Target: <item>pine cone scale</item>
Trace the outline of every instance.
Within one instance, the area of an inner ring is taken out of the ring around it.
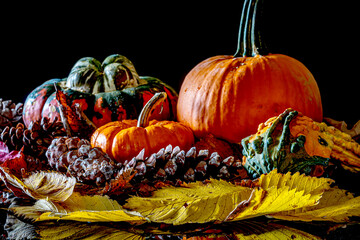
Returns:
[[[92,148],[89,141],[75,137],[70,138],[68,137],[61,137],[53,140],[46,153],[49,165],[54,169],[61,172],[68,173],[73,176],[76,177],[79,182],[94,184],[100,186],[104,184],[114,176],[118,169],[118,168],[114,161],[110,159],[110,157],[99,148]]]
[[[182,150],[178,147],[173,147],[169,144],[166,148],[162,148],[156,153],[154,153],[145,159],[136,157],[124,163],[123,169],[133,169],[136,173],[133,179],[134,182],[140,182],[144,180],[153,181],[171,181],[175,183],[180,180],[188,182],[213,178],[232,179],[238,177],[240,172],[245,171],[241,163],[241,159],[237,159],[233,156],[229,156],[224,159],[216,152],[211,153],[206,149],[198,150],[194,147],[190,148],[188,151]]]

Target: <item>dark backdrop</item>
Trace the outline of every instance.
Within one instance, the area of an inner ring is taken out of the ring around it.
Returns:
[[[33,1],[23,4],[15,2],[1,9],[2,68],[0,97],[17,101],[24,101],[28,93],[37,86],[48,79],[66,77],[74,63],[81,57],[92,56],[102,61],[108,55],[118,53],[127,56],[134,64],[139,74],[157,77],[171,85],[178,91],[186,74],[199,62],[209,57],[221,54],[235,54],[237,35],[242,1],[170,1],[158,3],[134,1],[125,3],[121,0],[114,2],[103,1],[93,2],[77,2],[76,6],[59,1],[50,1],[39,4]],[[359,51],[358,46],[358,12],[354,2],[341,3],[337,1],[309,0],[266,0],[264,12],[264,35],[272,53],[282,53],[293,57],[304,63],[313,74],[318,83],[322,96],[325,116],[347,121],[351,124],[360,119],[358,92]]]

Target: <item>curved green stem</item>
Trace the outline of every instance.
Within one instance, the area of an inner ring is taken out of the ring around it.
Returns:
[[[164,92],[158,92],[146,103],[141,112],[138,118],[137,127],[147,127],[149,124],[149,119],[151,115],[156,108],[157,107],[165,101],[167,97],[167,94]]]
[[[235,52],[234,57],[239,57],[254,56],[260,54],[266,55],[266,49],[265,45],[261,42],[260,32],[255,24],[258,22],[259,14],[257,14],[259,1],[263,0],[245,0],[243,6],[240,24],[239,29],[237,49],[236,54]]]
[[[239,29],[238,36],[237,49],[235,55],[234,53],[234,57],[237,57],[244,56],[244,49],[243,38],[246,19],[246,14],[249,2],[251,1],[249,0],[245,0],[243,4],[242,12],[241,16]]]

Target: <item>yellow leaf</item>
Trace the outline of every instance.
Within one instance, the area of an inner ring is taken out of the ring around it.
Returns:
[[[49,239],[53,240],[72,239],[81,239],[85,240],[98,239],[106,240],[107,239],[136,240],[144,240],[145,238],[140,234],[115,227],[100,225],[91,224],[76,222],[69,222],[63,223],[45,222],[37,225],[39,237],[44,240]]]
[[[139,212],[144,216],[149,218],[153,222],[162,222],[177,225],[187,223],[203,223],[213,221],[223,221],[231,211],[235,208],[237,204],[245,200],[248,200],[251,195],[252,189],[235,185],[221,180],[211,180],[211,182],[206,184],[199,182],[187,184],[187,187],[168,187],[155,191],[152,197],[147,198],[135,197],[130,198],[124,207]]]
[[[216,221],[234,221],[284,211],[310,206],[316,205],[321,197],[322,193],[329,188],[330,180],[328,179],[312,178],[297,174],[293,175],[289,174],[284,175],[273,171],[267,175],[263,175],[259,180],[260,188],[253,189],[234,185],[225,181],[212,179],[209,183],[206,184],[199,182],[188,184],[187,187],[168,187],[155,191],[153,196],[148,198],[133,197],[128,200],[124,207],[139,212],[144,216],[149,218],[153,222],[162,222],[176,225],[188,223],[202,223]]]
[[[246,221],[242,221],[236,223],[226,224],[219,226],[207,227],[202,230],[198,229],[194,231],[193,228],[185,228],[169,230],[160,229],[155,226],[147,227],[144,231],[140,228],[127,228],[123,225],[88,224],[75,222],[44,222],[37,225],[39,237],[44,240],[49,239],[53,240],[62,239],[111,239],[132,240],[155,239],[182,239],[193,240],[197,239],[201,240],[210,239],[229,239],[250,240],[259,239],[274,240],[285,239],[310,240],[321,239],[315,236],[297,229],[290,227],[270,222]]]
[[[290,190],[295,189],[298,191],[304,191],[304,195],[310,194],[314,194],[321,193],[325,190],[330,188],[330,184],[334,182],[332,179],[326,178],[318,178],[304,175],[304,174],[300,175],[299,171],[293,175],[289,172],[285,174],[281,174],[277,173],[277,168],[271,172],[267,174],[263,174],[259,179],[259,185],[262,189],[267,190],[272,187],[282,188],[285,187],[289,187]]]
[[[296,173],[292,175],[290,173],[284,174],[280,174],[275,170],[267,174],[260,175],[259,183],[260,189],[254,191],[254,196],[247,208],[242,208],[241,211],[233,210],[236,212],[229,215],[228,220],[240,220],[284,211],[288,211],[300,208],[317,205],[324,191],[330,188],[332,181],[331,179],[311,177]]]
[[[300,240],[321,239],[321,238],[297,229],[282,225],[270,222],[268,223],[252,221],[241,221],[232,227],[236,239],[241,240],[268,240],[295,239]]]
[[[348,221],[350,216],[360,216],[360,197],[355,197],[351,194],[343,190],[336,188],[331,188],[325,192],[322,196],[318,205],[311,207],[306,207],[298,209],[291,211],[282,212],[271,215],[275,218],[287,220],[314,221],[323,221],[344,222]]]
[[[43,199],[38,201],[32,206],[26,206],[9,208],[16,214],[20,215],[29,219],[37,221],[60,220],[69,220],[83,222],[128,222],[134,224],[142,224],[148,220],[136,212],[128,211],[124,209],[115,201],[106,196],[94,195],[96,196],[83,196],[78,193],[73,193],[65,202],[53,202]]]

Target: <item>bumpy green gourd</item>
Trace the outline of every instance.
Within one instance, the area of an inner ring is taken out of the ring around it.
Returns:
[[[257,133],[243,139],[241,143],[243,147],[243,164],[249,175],[255,178],[263,174],[268,173],[274,169],[278,169],[278,171],[283,173],[290,172],[297,172],[304,173],[308,175],[319,176],[323,175],[326,167],[331,163],[337,164],[348,171],[360,173],[360,145],[347,134],[331,126],[314,121],[298,112],[291,109],[288,109],[277,117],[271,118],[264,123],[260,124]]]
[[[256,178],[265,173],[268,173],[277,168],[279,172],[285,173],[288,172],[299,172],[307,174],[310,174],[313,168],[318,165],[328,166],[329,158],[318,156],[310,156],[305,149],[306,135],[300,135],[296,137],[291,135],[290,130],[290,124],[299,112],[288,109],[272,121],[270,125],[261,130],[263,131],[251,136],[244,138],[241,143],[243,147],[244,165],[250,177]],[[322,137],[319,143],[325,147],[329,144]]]

